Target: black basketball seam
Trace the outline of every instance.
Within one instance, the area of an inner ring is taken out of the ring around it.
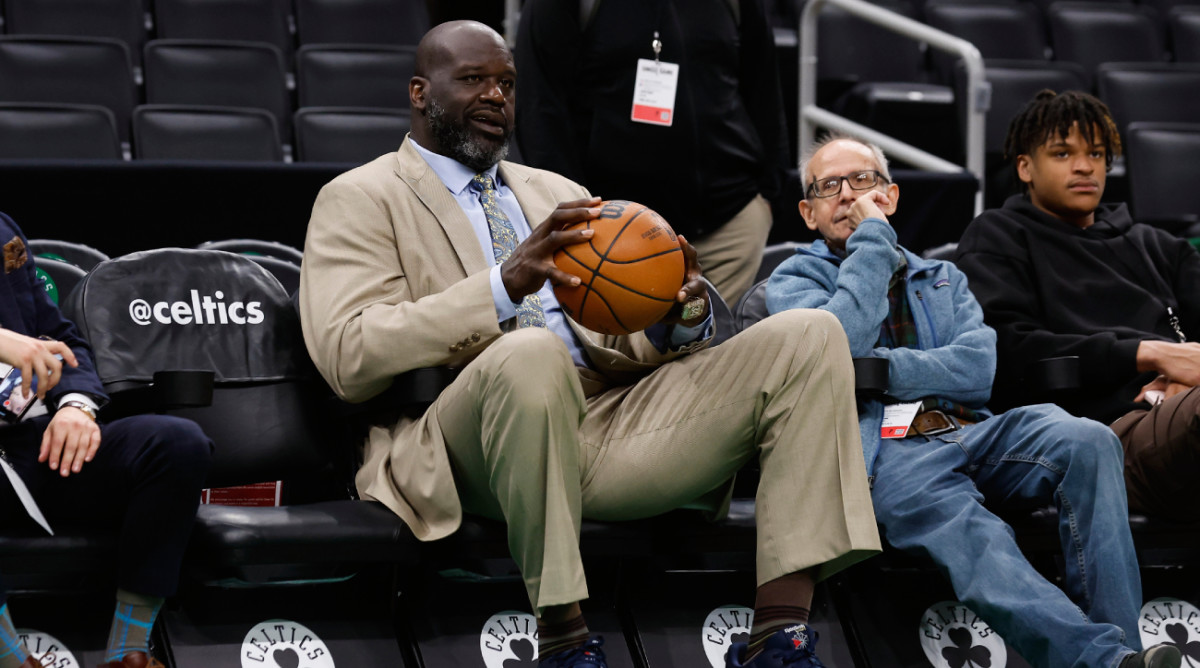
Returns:
[[[632,260],[607,260],[609,263],[621,265],[626,264],[634,264],[646,260],[675,253],[682,253],[681,249],[677,247],[671,249],[648,255]]]
[[[657,297],[634,289],[607,277],[603,277],[606,281],[631,293],[654,301],[669,302],[674,302],[674,297],[668,298]]]
[[[614,320],[620,327],[628,332],[632,329],[622,321],[615,310],[604,296],[602,293],[595,293],[597,297],[604,305]],[[587,296],[587,295],[594,294],[590,287],[588,291],[585,295],[585,301]],[[582,317],[582,302],[581,300],[580,312],[581,310],[580,317]]]
[[[621,235],[638,215],[646,211],[648,207],[644,207],[628,219],[623,226],[611,240],[608,248],[602,253],[596,248],[594,240],[589,240],[588,243],[593,253],[597,255],[598,261],[595,267],[589,269],[592,273],[578,308],[582,314],[588,298],[593,292],[592,286],[598,275],[603,264],[607,258],[607,254],[616,243]],[[571,255],[573,260],[585,267],[588,265]],[[593,224],[594,220],[587,223],[590,229]],[[606,305],[612,313],[611,306],[605,301]]]

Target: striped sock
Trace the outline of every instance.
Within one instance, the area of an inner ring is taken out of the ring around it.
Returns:
[[[589,637],[589,630],[582,614],[560,622],[548,623],[538,619],[539,659],[543,660],[561,652],[567,651],[581,647],[586,643]]]
[[[778,605],[759,608],[755,610],[748,648],[744,661],[746,664],[761,652],[767,639],[775,633],[782,629],[800,624],[805,624],[809,620],[810,610],[802,607]]]
[[[6,603],[0,609],[0,668],[19,668],[25,661],[28,655],[17,633]]]
[[[116,595],[117,602],[104,661],[118,661],[127,654],[134,652],[144,652],[149,654],[149,638],[156,618],[165,600],[159,597],[142,596],[119,588]]]

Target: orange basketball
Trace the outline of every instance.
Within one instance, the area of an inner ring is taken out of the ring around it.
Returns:
[[[555,295],[566,313],[586,328],[605,334],[624,334],[642,330],[663,318],[674,304],[685,278],[685,261],[675,233],[662,217],[644,205],[622,200],[603,201],[599,218],[566,229],[595,229],[594,237],[584,242],[561,247],[553,257],[558,268],[582,279],[579,286],[555,286]]]

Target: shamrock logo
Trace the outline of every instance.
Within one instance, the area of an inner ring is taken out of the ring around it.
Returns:
[[[503,668],[537,668],[538,663],[535,658],[536,656],[536,649],[532,641],[527,638],[519,638],[514,640],[510,643],[509,647],[517,657],[506,659],[503,664]]]
[[[991,668],[991,652],[984,646],[973,646],[971,634],[969,630],[960,627],[949,629],[948,634],[955,646],[942,648],[942,656],[951,668],[963,668],[967,666],[982,668]]]
[[[1200,641],[1188,641],[1189,635],[1187,628],[1183,624],[1177,623],[1166,625],[1166,633],[1171,640],[1163,643],[1166,644],[1176,646],[1188,661],[1188,665],[1200,665]]]
[[[297,668],[299,665],[299,658],[294,650],[289,648],[285,649],[278,649],[273,652],[273,658],[276,664],[281,668]]]

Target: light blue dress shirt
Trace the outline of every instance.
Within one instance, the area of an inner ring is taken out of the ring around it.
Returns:
[[[478,194],[471,186],[476,172],[453,159],[422,148],[410,135],[409,140],[454,197],[468,218],[484,256],[492,265],[489,276],[499,323],[516,316],[516,306],[509,298],[500,274],[500,266],[495,260],[490,229]],[[546,281],[538,292],[545,315],[546,327],[564,340],[576,365],[590,368],[581,345],[566,320],[566,316],[556,298],[550,283]],[[512,224],[519,242],[523,242],[531,233],[532,229],[512,191],[506,186],[495,165],[484,172],[493,178],[497,192],[497,203]],[[675,327],[670,334],[670,345],[680,347],[706,336],[712,324],[711,312],[704,322],[693,328]],[[644,332],[654,345],[662,351],[667,347],[665,326],[655,325]]]

